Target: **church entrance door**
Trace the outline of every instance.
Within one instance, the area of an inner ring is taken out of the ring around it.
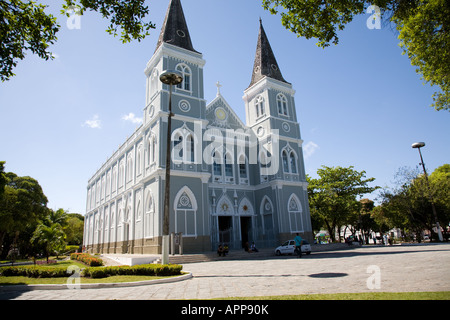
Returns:
[[[252,225],[251,221],[251,217],[241,217],[240,220],[241,228],[241,232],[242,248],[244,248],[246,243],[249,242],[249,235],[251,235]]]

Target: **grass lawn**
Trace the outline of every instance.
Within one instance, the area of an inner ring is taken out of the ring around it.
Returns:
[[[7,276],[9,277],[0,276],[0,286],[5,285],[23,285],[46,284],[66,284],[69,277],[49,278],[32,278],[21,276]],[[81,277],[79,278],[81,284],[86,283],[110,283],[131,282],[153,280],[164,278],[177,277],[175,276],[138,276],[120,275],[118,276],[112,276],[104,278],[96,279]],[[81,269],[88,267],[86,265],[80,262],[72,260],[63,260],[65,261],[60,261],[56,264],[47,266],[67,267],[71,265],[75,265]],[[69,282],[72,284],[72,281]]]
[[[294,295],[272,296],[227,298],[227,299],[238,300],[450,300],[450,291],[445,291],[443,292],[380,292],[358,293],[348,293],[326,294],[308,294]]]
[[[69,277],[57,278],[31,278],[20,276],[17,277],[0,277],[0,285],[15,285],[24,284],[28,285],[37,284],[66,284]],[[108,283],[131,282],[153,280],[171,277],[145,276],[112,276],[105,278],[97,279],[85,278],[83,277],[79,278],[81,284],[88,283]],[[72,282],[69,283],[72,284]]]

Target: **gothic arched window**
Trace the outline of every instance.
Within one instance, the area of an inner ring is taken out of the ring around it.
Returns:
[[[280,94],[277,95],[277,101],[278,113],[286,116],[288,115],[287,108],[287,101],[286,96],[280,93]]]
[[[179,64],[178,66],[177,64],[176,70],[182,73],[183,79],[183,80],[181,83],[177,85],[177,88],[188,91],[191,91],[191,71],[189,67],[187,65],[183,64]]]
[[[264,98],[262,96],[258,96],[255,101],[256,115],[257,118],[264,115],[265,113]]]
[[[288,202],[288,210],[290,226],[291,233],[302,232],[303,232],[302,210],[302,208],[301,204],[299,200],[295,194],[292,194],[289,199]]]
[[[191,190],[186,186],[185,186],[178,192],[175,198],[174,205],[175,211],[175,233],[183,232],[183,237],[196,237],[197,235],[196,217],[197,209],[197,204],[195,196]]]

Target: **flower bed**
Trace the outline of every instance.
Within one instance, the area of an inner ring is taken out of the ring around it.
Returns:
[[[96,278],[103,278],[111,276],[120,275],[135,275],[158,276],[164,276],[181,275],[182,265],[176,265],[145,264],[147,265],[125,266],[114,266],[98,268],[86,268],[83,272],[83,276],[87,277]]]
[[[94,257],[89,254],[85,253],[73,253],[70,255],[71,259],[71,260],[75,260],[80,261],[91,267],[101,266],[103,265],[103,261],[101,259]]]

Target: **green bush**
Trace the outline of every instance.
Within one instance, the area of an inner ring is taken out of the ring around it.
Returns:
[[[0,274],[5,277],[12,276],[23,276],[33,278],[47,278],[64,277],[68,277],[69,275],[67,272],[67,267],[60,267],[38,266],[14,266],[10,267],[5,267],[0,269]]]
[[[148,265],[125,266],[113,266],[98,268],[89,268],[84,269],[83,274],[85,277],[98,278],[102,278],[110,276],[123,275],[134,275],[157,276],[166,276],[177,275],[181,274],[182,266],[180,265],[169,265],[147,264]]]

